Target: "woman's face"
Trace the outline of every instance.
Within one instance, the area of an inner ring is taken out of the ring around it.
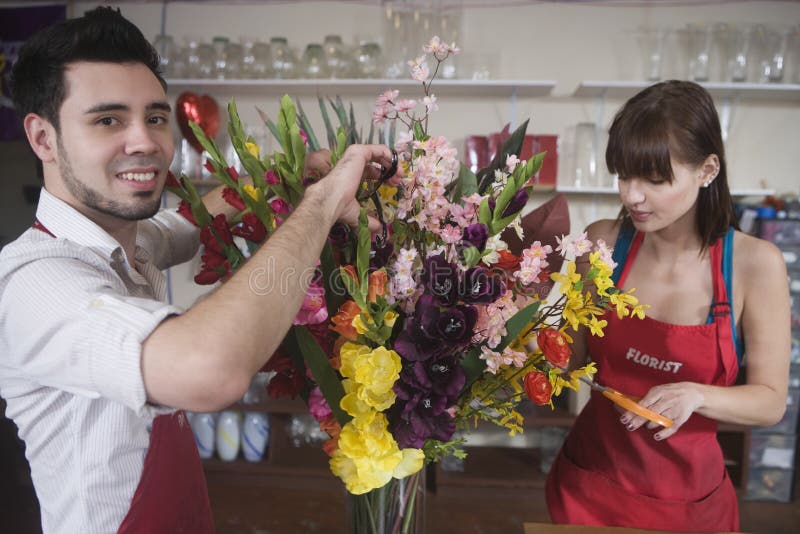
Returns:
[[[630,215],[634,227],[640,231],[649,232],[663,229],[680,220],[694,221],[694,212],[700,188],[708,177],[705,164],[698,166],[681,163],[671,158],[674,178],[672,182],[658,177],[630,177],[619,181],[619,190],[621,201]]]

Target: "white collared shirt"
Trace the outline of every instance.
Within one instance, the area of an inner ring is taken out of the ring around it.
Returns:
[[[199,245],[197,229],[177,213],[162,211],[151,219],[139,222],[133,266],[118,241],[70,206],[42,189],[36,217],[56,238],[36,229],[30,229],[0,251],[0,395],[7,400],[7,416],[14,420],[23,439],[40,505],[44,532],[72,533],[115,532],[128,510],[142,472],[153,418],[166,410],[148,405],[141,370],[141,344],[164,318],[184,311],[166,303],[166,278],[160,270],[191,259]]]

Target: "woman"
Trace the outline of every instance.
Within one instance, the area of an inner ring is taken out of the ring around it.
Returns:
[[[719,120],[709,93],[692,82],[670,81],[653,85],[631,98],[617,114],[610,129],[606,160],[610,172],[618,174],[622,211],[616,221],[602,220],[588,226],[588,239],[614,243],[615,280],[621,289],[635,288],[640,302],[650,305],[645,319],[619,319],[614,311],[606,314],[605,337],[586,336],[582,331],[575,338],[575,366],[587,355],[598,364],[597,382],[640,398],[640,404],[675,421],[670,428],[660,427],[626,410],[620,414],[609,401],[595,392],[577,420],[546,480],[549,512],[556,523],[624,526],[681,531],[734,531],[738,529],[737,499],[725,469],[722,452],[716,439],[717,421],[747,425],[771,426],[784,414],[789,370],[790,314],[786,268],[780,251],[772,244],[735,230],[736,224],[726,173],[726,166]],[[743,354],[747,362],[746,383],[734,385]]]

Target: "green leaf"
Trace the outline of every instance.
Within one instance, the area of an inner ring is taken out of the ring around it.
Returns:
[[[413,132],[414,140],[423,141],[429,137],[425,133],[420,122],[416,121],[413,124]]]
[[[324,99],[319,96],[318,101],[326,131],[329,147],[332,152],[335,148],[336,140],[336,132],[333,127],[328,114]]]
[[[358,283],[345,271],[344,267],[339,267],[339,273],[344,286],[353,299],[359,307],[359,308],[364,309],[366,305],[366,299],[361,294]]]
[[[371,245],[371,235],[368,226],[368,221],[366,211],[362,206],[359,214],[359,218],[357,254],[357,271],[360,282],[360,290],[362,301],[366,301],[368,290],[369,264]]]
[[[506,159],[509,154],[519,154],[521,150],[529,120],[526,120],[515,130],[502,146],[489,166],[481,170],[477,173],[478,185],[478,192],[484,194],[491,183],[494,179],[495,170],[504,168]]]
[[[509,179],[500,195],[498,196],[493,212],[492,220],[495,221],[501,219],[503,213],[517,192],[517,188],[514,180]]]
[[[229,136],[233,147],[238,156],[243,168],[252,179],[257,187],[266,185],[264,181],[264,176],[266,169],[263,163],[257,156],[253,156],[248,150],[245,143],[247,138],[236,107],[235,100],[231,99],[228,108],[229,121],[228,126]],[[237,183],[227,185],[238,188]]]
[[[480,260],[482,256],[480,251],[476,247],[472,246],[467,248],[463,251],[464,259],[467,268],[471,268],[477,265]]]
[[[330,364],[327,356],[305,326],[295,326],[293,329],[295,333],[298,347],[314,379],[340,425],[344,426],[352,418],[340,408],[340,402],[344,395],[344,390],[340,381]]]
[[[325,291],[325,301],[329,317],[334,317],[345,298],[340,291],[342,284],[339,271],[336,267],[332,247],[329,241],[327,241],[321,253],[320,261],[323,283]]]
[[[517,167],[512,175],[519,189],[532,177],[541,169],[546,152],[542,152],[533,156],[523,165],[516,166]]]
[[[467,166],[462,163],[459,173],[459,181],[461,185],[461,191],[460,196],[455,198],[455,201],[460,201],[462,197],[471,195],[478,192],[477,181],[477,177]]]
[[[479,222],[488,226],[492,223],[492,214],[491,209],[488,202],[488,197],[484,198],[479,206],[478,213],[478,222]]]
[[[309,119],[303,109],[299,100],[298,100],[297,104],[298,118],[299,126],[304,130],[308,137],[308,143],[310,150],[315,152],[320,150],[320,146]]]

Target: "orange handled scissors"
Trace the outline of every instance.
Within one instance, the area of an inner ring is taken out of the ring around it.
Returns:
[[[628,396],[613,389],[596,383],[584,377],[580,377],[580,380],[588,384],[591,388],[600,392],[607,398],[620,407],[659,425],[665,428],[670,428],[673,424],[673,420],[665,417],[660,414],[653,411],[638,404],[638,398]]]

